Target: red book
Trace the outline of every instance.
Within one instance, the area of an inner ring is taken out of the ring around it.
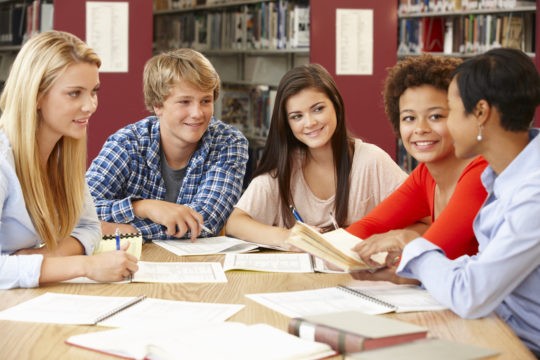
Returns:
[[[370,315],[354,311],[343,312],[315,315],[291,319],[288,328],[289,332],[302,338],[331,345],[332,349],[340,353],[351,353],[380,348],[413,341],[427,337],[427,328],[377,315]]]

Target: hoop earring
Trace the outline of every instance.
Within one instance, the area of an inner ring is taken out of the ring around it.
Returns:
[[[479,127],[479,131],[477,136],[476,139],[479,142],[481,142],[483,139],[482,131],[483,127],[481,124]]]

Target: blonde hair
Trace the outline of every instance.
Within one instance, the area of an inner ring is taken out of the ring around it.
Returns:
[[[194,50],[185,48],[170,51],[154,56],[145,64],[143,76],[143,90],[146,108],[154,114],[154,107],[160,107],[168,96],[173,86],[181,81],[186,81],[202,91],[213,91],[214,101],[219,97],[220,83],[220,79],[215,69],[208,59],[200,53]]]
[[[58,78],[71,64],[82,63],[94,64],[98,67],[102,64],[97,54],[80,39],[69,33],[57,31],[50,31],[33,36],[20,50],[13,64],[0,99],[0,108],[2,112],[0,123],[12,146],[16,170],[23,192],[26,206],[37,232],[49,248],[54,248],[58,240],[69,236],[79,219],[84,204],[86,157],[86,137],[79,140],[63,136],[54,147],[44,170],[40,165],[39,150],[36,139],[41,120],[37,108],[38,100],[47,93]]]

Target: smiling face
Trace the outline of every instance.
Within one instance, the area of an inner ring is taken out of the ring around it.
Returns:
[[[289,98],[286,103],[286,109],[288,122],[292,132],[295,137],[311,149],[315,149],[332,146],[330,141],[335,131],[337,124],[337,119],[335,110],[331,101],[324,93],[313,88],[309,88],[303,90]]]
[[[207,129],[210,121],[213,115],[214,103],[213,91],[202,91],[185,81],[181,81],[172,87],[170,93],[161,106],[154,108],[155,114],[159,117],[160,121],[161,141],[166,143],[171,147],[194,150]]]
[[[433,163],[444,160],[449,156],[453,156],[454,151],[453,142],[447,127],[448,106],[447,93],[430,85],[421,85],[423,86],[409,88],[402,94],[399,100],[400,122],[400,132],[403,143],[408,153],[420,162],[427,163]]]
[[[97,110],[97,92],[99,88],[99,77],[98,68],[95,64],[81,63],[76,63],[68,67],[56,80],[51,87],[38,101],[38,110],[40,114],[40,121],[38,133],[40,140],[43,144],[54,144],[63,136],[71,137],[79,140],[85,136],[90,117]]]

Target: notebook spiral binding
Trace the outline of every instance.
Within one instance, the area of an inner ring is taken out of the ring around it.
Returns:
[[[121,233],[120,236],[121,239],[130,238],[135,238],[141,236],[141,233]],[[115,239],[115,235],[113,234],[108,234],[110,235],[105,235],[101,238],[104,240],[113,240]]]
[[[104,320],[115,315],[123,310],[144,300],[146,298],[145,294],[140,296],[136,297],[125,303],[114,309],[113,309],[107,313],[106,313],[99,317],[94,321],[94,325],[95,325]]]
[[[337,288],[341,290],[349,293],[363,298],[367,300],[378,304],[387,307],[391,309],[396,310],[398,307],[390,303],[385,301],[369,295],[359,290],[345,286],[342,285],[338,285]]]

